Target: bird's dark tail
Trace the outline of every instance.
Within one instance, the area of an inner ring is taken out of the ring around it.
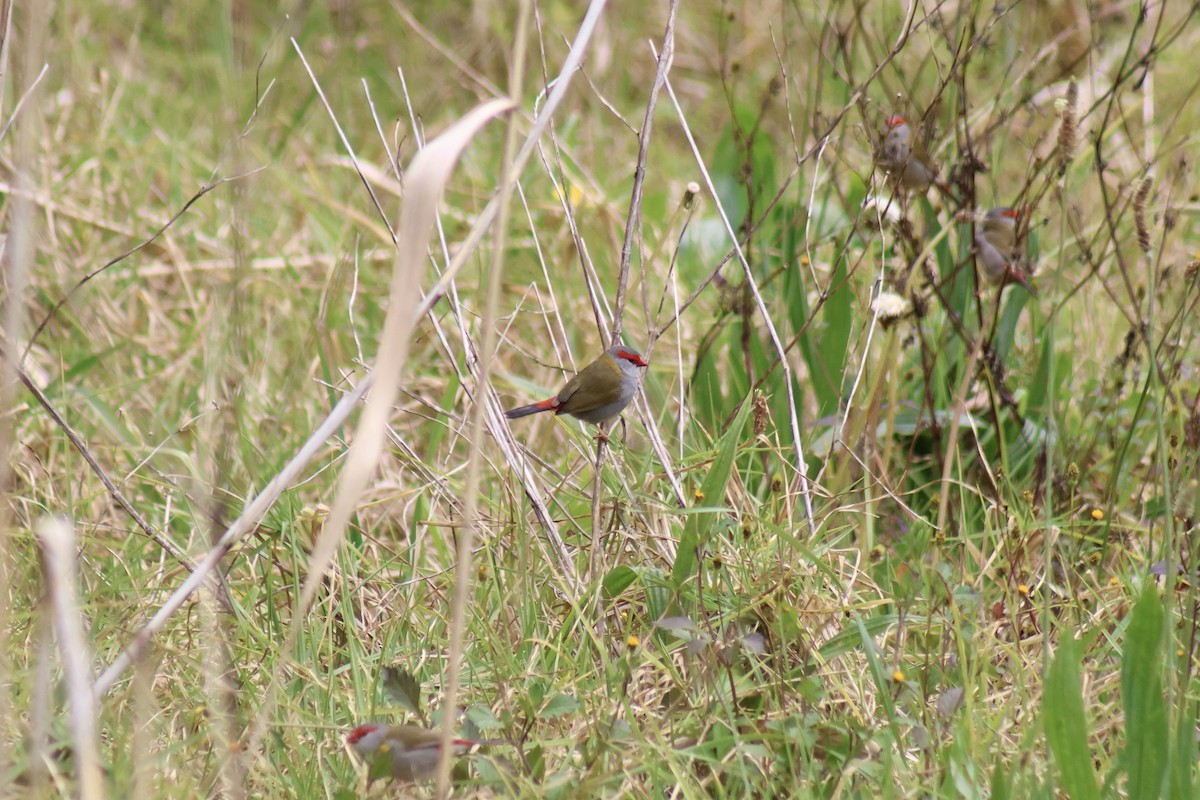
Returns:
[[[1027,273],[1013,266],[1009,266],[1004,276],[1003,285],[1008,285],[1014,283],[1021,285],[1031,296],[1037,298],[1038,294],[1036,288],[1032,283]]]
[[[505,416],[509,419],[515,419],[546,411],[551,411],[556,409],[558,405],[558,400],[556,396],[543,401],[515,408],[505,412]]]

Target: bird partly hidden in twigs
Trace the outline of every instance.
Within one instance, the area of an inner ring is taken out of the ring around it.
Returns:
[[[886,118],[882,141],[875,154],[875,163],[889,173],[893,180],[905,190],[923,192],[932,184],[949,198],[953,198],[949,185],[939,178],[937,165],[928,153],[924,143],[905,117],[896,115]]]
[[[981,275],[989,285],[1003,287],[1013,283],[1021,284],[1033,297],[1037,295],[1024,265],[1025,259],[1018,246],[1017,225],[1020,215],[1020,210],[1007,207],[990,208],[983,216],[982,223],[976,225],[974,235],[977,259]],[[974,218],[968,214],[967,219]]]
[[[434,775],[440,757],[442,740],[440,731],[427,729],[413,725],[386,725],[373,723],[356,727],[348,733],[346,742],[371,765],[370,778],[384,777],[389,773],[393,779],[410,782],[428,779]],[[461,756],[477,745],[485,743],[467,739],[452,739],[450,743],[455,756]]]
[[[557,415],[568,414],[585,422],[600,425],[617,418],[633,399],[642,378],[641,369],[650,365],[635,349],[618,344],[612,347],[570,379],[558,394],[542,401],[512,409],[504,413],[507,418],[514,419],[551,410]]]

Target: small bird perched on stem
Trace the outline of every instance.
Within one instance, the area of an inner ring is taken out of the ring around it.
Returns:
[[[552,410],[556,415],[568,414],[588,423],[601,425],[618,417],[634,397],[641,379],[640,369],[650,365],[635,349],[620,345],[611,348],[569,380],[559,394],[539,402],[505,411],[506,418],[513,419]]]
[[[1025,260],[1018,247],[1017,236],[1017,222],[1020,217],[1020,211],[1007,207],[990,208],[984,215],[982,223],[975,227],[974,239],[980,273],[988,284],[1003,287],[1017,282],[1032,295],[1036,293],[1022,264]],[[967,219],[974,218],[968,214]]]
[[[375,762],[380,761],[386,764],[385,757],[390,757],[390,774],[393,779],[404,781],[416,781],[433,777],[441,754],[441,732],[411,725],[367,724],[354,728],[347,736],[346,742],[372,766],[372,776],[376,777]],[[462,739],[452,739],[451,744],[455,755],[461,755],[479,743],[472,740]]]
[[[923,142],[903,116],[895,115],[887,118],[882,142],[875,154],[875,163],[887,171],[898,184],[906,190],[925,191],[930,184],[934,185],[946,195],[953,198],[948,184],[938,178],[938,167],[927,152]]]

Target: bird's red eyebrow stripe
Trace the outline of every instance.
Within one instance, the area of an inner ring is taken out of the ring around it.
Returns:
[[[355,743],[365,736],[377,729],[377,726],[373,725],[368,725],[366,726],[361,726],[354,729],[348,734],[347,741],[351,744]]]
[[[641,356],[634,352],[624,349],[620,349],[616,352],[618,356],[624,359],[632,362],[640,366],[646,366],[647,363]]]

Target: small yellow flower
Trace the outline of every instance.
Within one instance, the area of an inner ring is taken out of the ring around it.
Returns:
[[[626,645],[628,649],[632,650],[638,647],[640,643],[639,638],[635,635],[632,634],[627,637],[626,641]]]
[[[1022,583],[1017,586],[1018,593],[1022,595],[1027,597],[1030,592],[1029,585]]]
[[[1100,521],[1104,519],[1104,514],[1103,510],[1096,508],[1091,511],[1091,515],[1092,519],[1096,521]]]
[[[1178,648],[1177,651],[1177,657],[1181,657],[1183,656],[1185,652],[1183,648]]]
[[[1112,576],[1109,580],[1110,586],[1115,586],[1119,585],[1119,580],[1116,576]]]
[[[694,501],[698,503],[703,501],[705,497],[704,492],[697,488],[694,492]]]
[[[892,680],[896,683],[903,683],[906,678],[905,673],[900,669],[896,669],[892,675]]]

